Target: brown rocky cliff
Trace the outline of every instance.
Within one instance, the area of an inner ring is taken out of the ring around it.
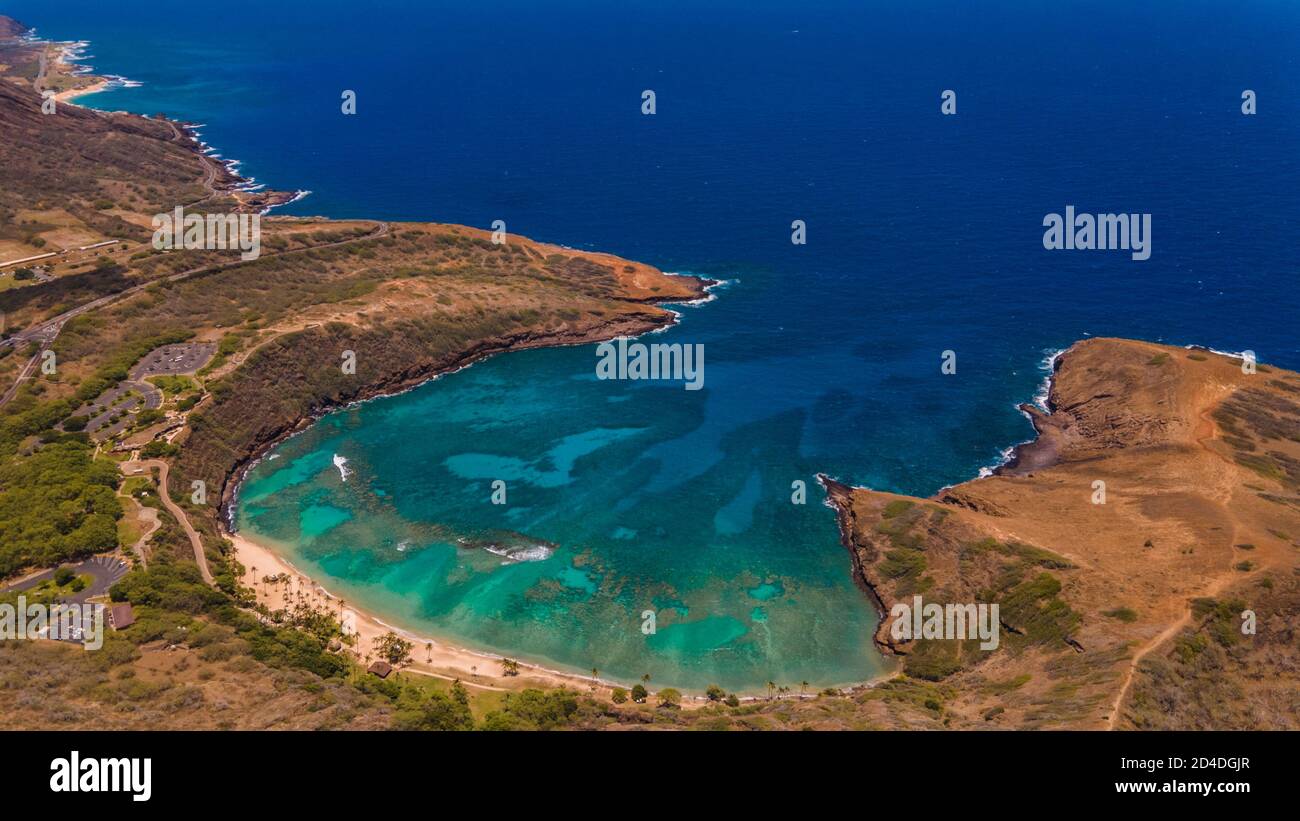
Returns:
[[[1243,373],[1241,360],[1201,351],[1116,339],[1091,339],[1077,344],[1059,358],[1050,393],[1050,413],[1032,413],[1039,436],[995,475],[949,487],[932,499],[920,499],[827,483],[830,501],[840,512],[841,536],[854,557],[855,572],[886,612],[896,602],[1001,602],[1004,642],[996,652],[974,651],[969,643],[897,642],[883,623],[876,639],[884,651],[906,654],[905,672],[956,686],[961,714],[978,725],[985,710],[1000,706],[999,722],[1035,726],[1107,726],[1124,693],[1135,658],[1164,643],[1188,619],[1193,598],[1248,592],[1266,576],[1290,577],[1300,555],[1287,534],[1300,534],[1300,375],[1261,366],[1257,373]]]

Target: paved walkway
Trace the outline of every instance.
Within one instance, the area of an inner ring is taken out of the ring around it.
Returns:
[[[196,563],[203,579],[210,586],[214,586],[214,579],[209,570],[201,538],[190,522],[184,511],[172,501],[168,491],[168,464],[161,460],[140,460],[122,463],[121,467],[123,474],[128,477],[145,473],[151,468],[159,469],[158,494],[164,506],[184,529],[191,543]]]

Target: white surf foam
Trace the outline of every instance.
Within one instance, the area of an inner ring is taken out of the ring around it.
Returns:
[[[341,481],[346,482],[348,477],[352,473],[346,467],[348,460],[344,457],[335,453],[333,456],[333,463],[340,473],[341,477]]]

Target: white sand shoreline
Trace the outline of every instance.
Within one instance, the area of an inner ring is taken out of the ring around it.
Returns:
[[[221,534],[235,545],[235,558],[245,567],[241,584],[254,588],[259,602],[273,611],[297,602],[300,592],[307,603],[341,613],[346,632],[359,634],[363,654],[375,647],[378,638],[391,631],[412,642],[411,663],[401,671],[460,681],[467,686],[496,690],[511,691],[532,687],[547,688],[566,687],[608,699],[616,686],[631,690],[632,684],[598,678],[593,682],[592,677],[548,668],[518,659],[518,676],[504,676],[501,662],[504,656],[458,646],[441,639],[421,635],[386,622],[374,614],[346,602],[270,548],[238,532],[232,533],[223,525]],[[683,706],[689,708],[704,706],[709,703],[703,693],[679,688],[683,695]],[[262,579],[283,574],[291,580],[288,585],[264,583]],[[853,686],[869,686],[894,676],[891,671]],[[742,702],[765,701],[764,696],[738,695]],[[659,689],[652,680],[647,686],[653,691]]]
[[[341,614],[345,631],[358,635],[363,654],[371,650],[380,636],[393,632],[412,642],[411,665],[403,670],[452,680],[458,679],[468,686],[514,691],[528,687],[552,687],[567,686],[591,692],[593,678],[548,669],[519,660],[519,675],[504,676],[500,656],[454,646],[442,640],[420,635],[388,623],[373,614],[352,605],[328,590],[270,548],[239,533],[222,532],[235,546],[237,560],[245,567],[241,583],[256,590],[258,601],[273,611],[295,603],[300,595],[309,603]],[[282,575],[292,580],[288,585],[264,583],[263,578]],[[616,684],[598,680],[597,692],[607,695]]]

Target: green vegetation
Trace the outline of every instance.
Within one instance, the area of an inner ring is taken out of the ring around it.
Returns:
[[[186,376],[160,375],[147,377],[147,381],[158,387],[169,398],[198,388],[197,384],[190,378]]]
[[[175,445],[161,440],[155,440],[145,444],[141,450],[141,457],[145,459],[154,459],[174,456],[179,452],[179,448]]]
[[[28,604],[48,605],[64,599],[68,596],[83,591],[94,579],[88,574],[77,574],[69,567],[62,567],[51,577],[19,593],[0,593],[0,601],[16,606],[20,594]]]
[[[117,521],[123,514],[116,490],[120,476],[116,463],[106,459],[92,460],[93,449],[83,441],[66,439],[44,444],[28,457],[8,459],[0,467],[0,576],[9,575],[28,565],[48,566],[84,557],[117,547]]]
[[[411,653],[413,646],[411,642],[402,638],[395,633],[391,631],[378,638],[376,650],[379,657],[394,666],[408,664],[411,660]]]
[[[983,686],[981,689],[986,692],[995,695],[1004,695],[1014,691],[1022,687],[1029,682],[1032,678],[1031,674],[1025,673],[1008,680],[999,682],[991,682]]]
[[[953,694],[951,688],[916,679],[906,676],[902,676],[883,683],[862,693],[857,699],[861,702],[879,700],[906,704],[935,713],[942,713],[945,704]]]
[[[72,416],[65,420],[62,425],[64,430],[70,432],[75,432],[84,431],[90,420],[90,416]]]
[[[162,421],[165,417],[164,413],[158,409],[145,409],[140,411],[136,415],[134,427],[142,429],[150,426]]]
[[[1121,607],[1106,611],[1101,614],[1109,618],[1113,618],[1125,623],[1132,623],[1136,621],[1138,617],[1136,611],[1126,607]]]
[[[1049,573],[1041,573],[1030,579],[1021,581],[1017,573],[1013,572],[1003,579],[1001,589],[991,592],[990,599],[999,603],[1001,621],[1011,630],[1011,635],[1004,635],[1003,641],[1014,651],[1035,645],[1058,645],[1078,627],[1082,618],[1060,598],[1061,583]]]
[[[1248,603],[1240,599],[1197,598],[1191,602],[1195,625],[1181,633],[1165,653],[1149,655],[1141,664],[1123,717],[1138,729],[1226,730],[1295,729],[1297,713],[1289,707],[1294,697],[1294,678],[1284,674],[1294,660],[1295,646],[1293,631],[1261,629],[1257,635],[1242,635],[1242,614]],[[1259,613],[1294,613],[1300,587],[1292,583],[1278,587],[1261,587],[1251,593],[1249,607]]]
[[[936,640],[920,639],[913,643],[905,659],[904,668],[909,677],[930,681],[938,681],[958,671],[963,666],[961,658],[968,653],[980,653],[977,641]]]
[[[265,624],[240,606],[240,601],[205,584],[195,565],[161,557],[146,570],[138,568],[128,573],[110,591],[110,598],[116,602],[129,601],[137,610],[137,620],[128,635],[137,644],[158,639],[175,627],[202,628],[199,619],[230,629],[230,638],[241,642],[230,651],[246,654],[271,667],[290,667],[308,671],[324,678],[344,676],[350,666],[347,659],[327,651],[328,641],[338,635],[337,623],[321,614],[299,613],[286,626]]]
[[[108,354],[92,375],[81,380],[70,397],[40,402],[33,393],[21,393],[6,406],[3,420],[0,424],[0,456],[14,453],[23,438],[49,429],[64,420],[80,406],[92,400],[127,377],[130,367],[153,348],[189,338],[193,333],[186,331],[168,331],[134,338]],[[64,332],[76,337],[73,320],[69,322]],[[61,335],[58,348],[66,343]]]
[[[473,729],[474,723],[468,692],[460,682],[453,682],[450,694],[434,691],[425,691],[412,687],[400,689],[393,696],[392,689],[398,684],[363,678],[358,687],[364,691],[373,691],[385,696],[395,705],[394,728],[402,730],[437,730],[448,731]]]
[[[883,509],[881,515],[882,519],[892,519],[906,512],[914,506],[913,502],[906,500],[891,500]]]
[[[1022,566],[1034,565],[1048,569],[1069,569],[1075,567],[1072,563],[1057,554],[1044,549],[1018,542],[1002,542],[990,537],[979,541],[965,544],[962,549],[962,559],[969,560],[979,554],[991,552],[1007,557],[1021,560],[1018,564]]]
[[[887,551],[885,560],[879,566],[880,572],[889,579],[917,578],[923,573],[926,567],[926,560],[924,555],[921,551],[904,548]]]
[[[481,728],[485,730],[546,730],[566,727],[579,711],[579,701],[575,693],[562,689],[545,691],[534,689],[527,689],[506,696],[506,703],[503,709],[489,713],[485,718]]]

